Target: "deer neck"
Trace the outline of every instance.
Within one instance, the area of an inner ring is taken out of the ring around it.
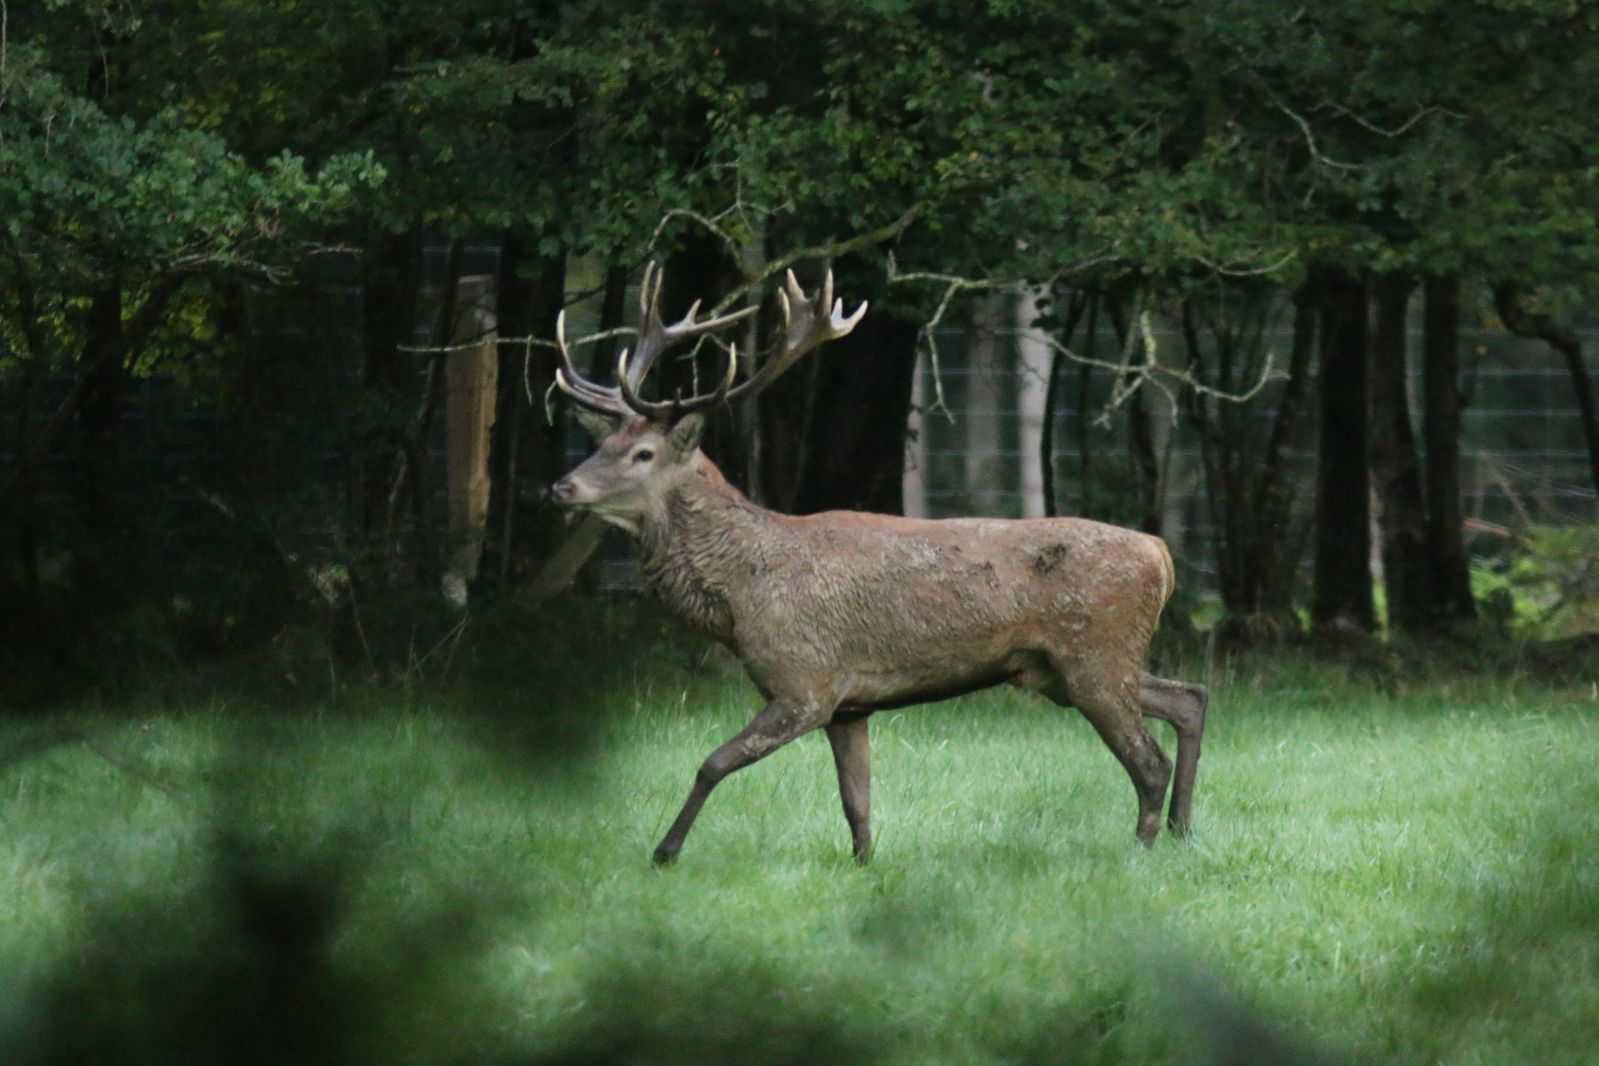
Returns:
[[[698,455],[689,476],[667,491],[659,506],[640,524],[639,535],[641,576],[646,587],[670,609],[693,625],[726,642],[732,640],[734,604],[737,600],[738,582],[747,579],[762,547],[761,529],[773,516],[753,503],[729,483],[709,460]]]

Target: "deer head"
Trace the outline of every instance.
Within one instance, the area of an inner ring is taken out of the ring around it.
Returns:
[[[692,471],[704,425],[704,415],[690,412],[669,424],[637,416],[629,418],[602,439],[595,453],[552,487],[553,498],[560,506],[586,510],[632,534],[638,534],[642,517],[658,513],[675,485]]]
[[[638,395],[643,381],[663,351],[687,339],[720,330],[756,312],[754,306],[719,317],[697,321],[698,300],[678,323],[665,326],[658,312],[662,273],[653,263],[646,270],[640,293],[639,342],[632,353],[624,349],[618,359],[615,386],[598,386],[576,371],[565,339],[564,312],[558,317],[556,333],[561,364],[556,373],[557,385],[577,403],[579,418],[598,442],[597,452],[554,485],[551,496],[562,506],[587,510],[635,535],[644,516],[657,512],[675,485],[705,462],[698,452],[706,409],[759,394],[808,351],[851,332],[868,308],[864,301],[852,315],[844,315],[842,299],[834,299],[831,269],[814,298],[805,296],[791,270],[778,294],[784,329],[777,349],[745,383],[734,385],[738,364],[735,347],[728,346],[726,371],[714,392],[653,403]]]

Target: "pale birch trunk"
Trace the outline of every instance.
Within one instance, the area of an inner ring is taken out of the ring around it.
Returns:
[[[1017,365],[1016,411],[1018,419],[1022,508],[1023,517],[1043,517],[1047,513],[1044,495],[1044,459],[1042,448],[1051,358],[1051,351],[1047,339],[1032,324],[1042,315],[1038,305],[1040,290],[1026,289],[1016,296],[1013,309],[1016,329]]]
[[[928,518],[928,445],[926,435],[928,421],[926,415],[927,394],[926,363],[919,358],[913,373],[911,404],[909,409],[905,469],[902,487],[905,514],[910,517]]]

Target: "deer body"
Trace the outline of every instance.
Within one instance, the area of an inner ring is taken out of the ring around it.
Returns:
[[[1156,620],[1174,585],[1170,559],[1160,539],[1081,518],[922,520],[845,511],[793,518],[757,507],[730,485],[701,453],[693,457],[694,474],[672,492],[662,513],[640,526],[641,569],[647,588],[683,619],[722,642],[739,657],[762,692],[836,702],[837,710],[869,711],[926,702],[1006,682],[1039,689],[1055,680],[1053,665],[1094,676],[1110,668],[1135,682]]]
[[[559,505],[591,511],[637,538],[644,584],[670,609],[732,650],[768,703],[747,727],[704,760],[682,810],[654,852],[657,863],[674,860],[705,799],[722,778],[809,731],[824,728],[830,740],[856,857],[864,862],[871,850],[868,717],[873,711],[933,701],[1008,682],[1081,710],[1126,769],[1138,796],[1137,837],[1147,845],[1156,837],[1169,782],[1172,790],[1168,822],[1179,833],[1187,830],[1208,697],[1202,687],[1153,677],[1142,670],[1148,646],[1175,580],[1171,557],[1161,539],[1085,519],[918,519],[851,512],[788,517],[759,507],[730,485],[698,446],[704,419],[690,408],[704,402],[651,406],[636,400],[623,353],[616,390],[558,381],[599,419],[586,422],[600,440],[598,451],[551,490]],[[825,319],[831,283],[798,329],[790,318],[784,361],[853,325],[837,309]],[[1143,726],[1146,714],[1172,723],[1178,736],[1177,771]],[[648,303],[640,316],[657,342],[643,351],[653,360],[668,333]],[[791,276],[784,315],[803,296]],[[692,313],[671,330],[701,332]],[[576,375],[562,344],[565,375]],[[730,379],[710,402],[727,397]]]

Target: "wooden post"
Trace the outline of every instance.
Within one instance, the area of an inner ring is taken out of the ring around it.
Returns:
[[[499,361],[498,357],[493,277],[489,275],[473,275],[459,279],[457,319],[451,342],[458,344],[478,341],[472,347],[450,352],[446,357],[447,486],[448,542],[446,593],[464,607],[464,589],[477,575],[482,553],[490,496],[490,440],[495,419]]]

